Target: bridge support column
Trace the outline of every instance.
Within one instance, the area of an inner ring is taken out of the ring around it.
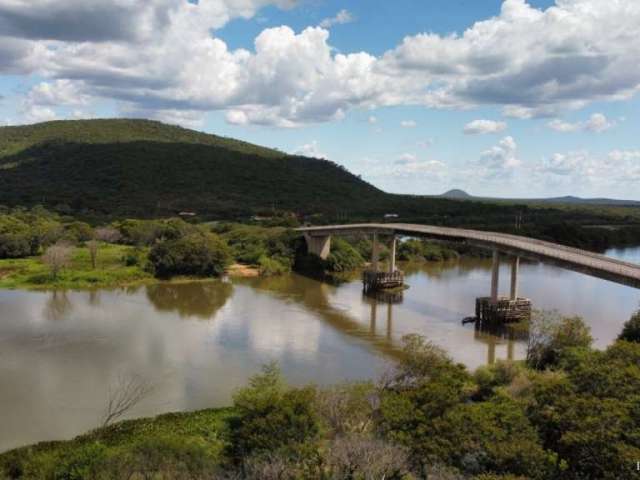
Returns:
[[[377,233],[373,233],[372,245],[372,249],[371,270],[374,272],[378,272],[379,254],[378,237]]]
[[[518,296],[518,284],[519,262],[519,257],[515,256],[517,257],[513,257],[511,267],[511,280],[510,299],[513,301],[517,300]]]
[[[313,236],[305,233],[305,239],[307,244],[307,248],[308,252],[316,255],[322,259],[326,260],[330,253],[331,241],[331,235],[321,236]]]
[[[396,254],[397,242],[397,238],[394,234],[391,241],[391,246],[389,254],[389,273],[392,273],[396,271]]]
[[[498,249],[494,249],[493,252],[492,270],[491,285],[491,294],[490,298],[492,303],[497,303],[498,299],[499,279],[499,271],[500,261]]]

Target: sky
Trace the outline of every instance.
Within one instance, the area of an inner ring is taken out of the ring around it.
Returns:
[[[439,194],[456,187],[475,195],[525,198],[569,195],[640,199],[640,1],[632,0],[117,0],[0,0],[0,125],[18,125],[58,119],[121,117],[149,118],[336,162],[385,191],[413,194]]]

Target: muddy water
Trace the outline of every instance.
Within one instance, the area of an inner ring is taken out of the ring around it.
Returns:
[[[445,348],[455,359],[473,368],[500,358],[521,358],[524,353],[523,341],[476,330],[473,325],[462,325],[461,319],[473,314],[475,298],[489,293],[490,260],[463,259],[459,261],[425,265],[404,265],[408,288],[402,296],[376,300],[363,296],[358,280],[335,287],[293,274],[275,278],[160,285],[90,292],[46,292],[0,291],[0,451],[36,441],[69,438],[98,425],[110,392],[118,385],[118,378],[142,377],[153,385],[153,391],[130,413],[131,417],[229,404],[233,390],[239,387],[267,361],[277,360],[290,383],[332,383],[344,380],[376,377],[397,356],[401,336],[418,332]],[[596,345],[602,348],[613,340],[640,302],[640,291],[549,266],[525,263],[521,267],[520,293],[532,299],[535,307],[583,316],[591,326]],[[640,248],[609,251],[609,255],[640,263]],[[505,292],[508,287],[509,265],[500,272]]]

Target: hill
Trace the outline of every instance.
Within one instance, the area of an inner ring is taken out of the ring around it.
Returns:
[[[242,215],[273,208],[311,213],[346,208],[352,209],[384,199],[384,193],[333,163],[326,160],[301,157],[231,139],[193,131],[152,121],[118,119],[108,120],[58,121],[26,126],[0,128],[0,205],[24,205],[43,204],[51,208],[67,208],[74,212],[89,212],[99,215],[167,216],[186,210],[209,216],[227,216]]]
[[[636,241],[640,232],[614,231],[582,227],[637,225],[640,221],[640,209],[631,206],[562,204],[518,200],[501,201],[469,196],[463,191],[448,192],[448,197],[389,194],[378,189],[331,161],[294,155],[236,140],[145,120],[114,119],[47,122],[35,125],[0,128],[0,214],[3,207],[42,205],[49,209],[97,223],[125,217],[150,218],[174,216],[183,211],[196,212],[198,220],[235,219],[281,211],[314,216],[313,222],[352,222],[380,219],[387,213],[397,214],[403,222],[457,226],[514,232],[515,217],[522,219],[520,234],[598,249],[615,243]]]
[[[441,195],[440,196],[444,198],[461,199],[469,199],[473,198],[471,195],[464,191],[460,189],[453,189],[448,191]]]

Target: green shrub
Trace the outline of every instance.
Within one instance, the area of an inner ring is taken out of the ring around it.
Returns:
[[[305,457],[313,454],[314,444],[320,432],[320,422],[314,407],[316,395],[315,389],[310,387],[298,389],[287,388],[277,367],[273,364],[263,367],[263,372],[250,380],[250,385],[234,394],[234,405],[237,415],[231,419],[229,424],[231,441],[230,454],[237,462],[252,455],[273,452],[285,452],[292,457]]]
[[[156,276],[163,278],[179,275],[216,276],[223,274],[226,267],[231,262],[231,256],[228,246],[218,235],[207,233],[195,233],[173,240],[167,240],[156,244],[149,253],[149,260]]]
[[[640,311],[638,311],[625,323],[623,329],[618,338],[620,340],[624,340],[624,341],[640,343]]]
[[[264,255],[259,258],[258,263],[260,274],[264,276],[269,276],[278,275],[289,272],[290,268],[283,262],[280,259],[268,257]]]
[[[364,260],[358,251],[350,244],[345,240],[338,237],[333,237],[331,240],[331,252],[325,261],[323,262],[325,270],[332,272],[346,272],[359,268],[364,264]]]
[[[63,237],[64,239],[74,243],[83,243],[90,240],[94,238],[94,232],[91,226],[84,222],[75,221],[71,223],[64,225]]]
[[[531,368],[542,369],[557,366],[563,354],[570,349],[578,347],[587,348],[591,346],[592,340],[590,329],[580,317],[571,317],[561,318],[552,312],[541,312],[536,315],[530,325],[527,353],[527,363]]]

